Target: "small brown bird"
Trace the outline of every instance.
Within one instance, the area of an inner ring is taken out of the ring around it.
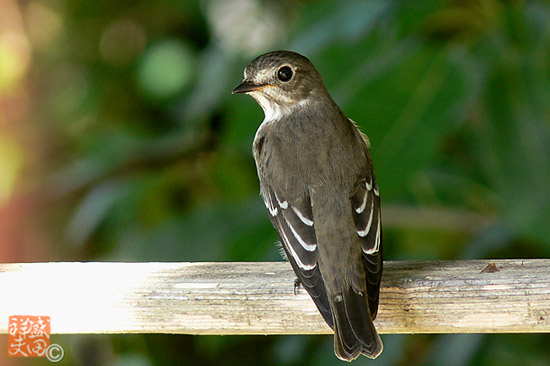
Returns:
[[[261,192],[272,223],[279,235],[288,258],[300,282],[310,295],[327,323],[334,331],[335,354],[340,359],[350,361],[362,354],[374,359],[383,351],[383,344],[373,324],[377,313],[382,266],[382,240],[380,199],[367,137],[360,132],[354,122],[346,117],[328,93],[317,70],[307,58],[295,52],[278,51],[262,55],[251,61],[245,70],[243,82],[234,89],[232,93],[246,93],[253,97],[263,109],[265,117],[256,134],[253,145],[253,152],[261,187]]]

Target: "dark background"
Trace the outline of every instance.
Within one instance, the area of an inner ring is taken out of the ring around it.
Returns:
[[[307,55],[320,71],[331,94],[344,111],[369,135],[383,203],[386,260],[549,257],[550,253],[550,4],[544,1],[465,0],[461,1],[321,1],[195,0],[120,1],[4,0],[0,7],[0,261],[268,261],[281,259],[274,244],[276,237],[258,193],[258,183],[251,153],[252,138],[264,115],[251,97],[229,94],[241,80],[244,67],[255,56],[274,49],[291,49]],[[331,336],[221,336],[142,335],[52,336],[66,350],[62,365],[336,365]],[[355,365],[550,365],[550,336],[537,334],[510,335],[383,335],[386,350],[376,362],[361,357]],[[50,364],[46,359],[5,360],[5,350],[0,350],[0,361],[21,365]]]

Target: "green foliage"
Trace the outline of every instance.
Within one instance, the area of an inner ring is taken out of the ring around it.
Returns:
[[[386,259],[550,256],[550,6],[544,1],[523,2],[488,0],[450,1],[422,0],[413,2],[379,1],[266,2],[236,1],[225,12],[215,11],[222,1],[94,2],[80,1],[42,3],[62,19],[63,31],[45,48],[37,48],[30,78],[36,93],[29,123],[44,147],[35,170],[27,172],[28,178],[47,190],[49,215],[41,219],[58,245],[56,260],[191,261],[277,260],[276,236],[260,199],[251,150],[253,136],[264,115],[251,98],[230,95],[249,59],[267,50],[289,48],[306,54],[319,69],[329,90],[344,111],[369,135],[384,207],[401,206],[418,209],[444,208],[468,217],[479,214],[490,223],[469,229],[442,227],[412,228],[398,220],[385,228]],[[179,359],[194,365],[225,364],[308,365],[336,364],[330,337],[209,337],[143,336],[138,342],[115,336],[95,342],[112,344],[108,364],[171,365]],[[476,365],[549,364],[548,335],[462,336],[384,336],[386,352],[376,361],[361,359],[356,364],[389,365],[430,364]],[[246,28],[253,9],[263,9],[263,24],[276,26],[269,41],[248,44],[261,31],[247,28],[240,44],[226,40]],[[74,357],[74,364],[86,364]]]

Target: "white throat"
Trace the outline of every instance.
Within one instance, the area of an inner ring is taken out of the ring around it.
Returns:
[[[267,124],[289,116],[293,114],[297,108],[306,106],[309,103],[309,99],[305,99],[297,103],[293,101],[289,100],[285,100],[283,105],[274,101],[270,98],[266,97],[262,92],[253,92],[249,94],[256,100],[263,110],[265,116],[262,124]]]

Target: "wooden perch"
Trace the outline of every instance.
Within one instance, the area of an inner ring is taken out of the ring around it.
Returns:
[[[9,315],[50,315],[52,333],[174,333],[197,334],[318,334],[330,332],[306,292],[302,288],[294,295],[294,274],[287,262],[238,263],[96,263],[52,263],[0,264],[0,333],[7,333]],[[376,321],[380,333],[465,333],[550,332],[550,259],[530,259],[526,260],[408,261],[386,262],[382,285],[379,315]]]

